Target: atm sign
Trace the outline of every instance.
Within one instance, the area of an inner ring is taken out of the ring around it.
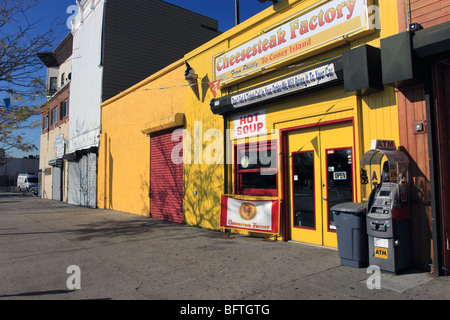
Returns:
[[[381,248],[375,247],[375,257],[385,259],[389,258],[388,257],[388,250],[384,248]]]

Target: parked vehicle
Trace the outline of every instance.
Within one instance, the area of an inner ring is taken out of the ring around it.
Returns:
[[[18,178],[17,179],[17,186],[21,192],[24,191],[30,191],[37,195],[38,191],[38,175],[37,175],[33,173],[27,173],[25,174],[19,174]]]

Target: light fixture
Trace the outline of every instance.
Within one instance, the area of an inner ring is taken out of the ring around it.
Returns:
[[[188,81],[189,86],[190,86],[197,98],[198,101],[199,99],[199,92],[198,79],[198,75],[196,74],[195,73],[194,69],[186,62],[185,80]]]
[[[409,31],[417,31],[423,29],[423,28],[419,23],[415,22],[411,23],[409,25]]]

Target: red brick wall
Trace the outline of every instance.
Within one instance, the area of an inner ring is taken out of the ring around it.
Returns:
[[[57,127],[65,123],[69,120],[68,111],[68,109],[67,109],[67,115],[64,119],[60,119],[59,108],[60,105],[64,100],[69,99],[70,93],[70,85],[68,85],[65,89],[58,93],[53,99],[48,102],[48,106],[44,108],[46,110],[42,112],[42,120],[41,124],[43,124],[44,118],[47,114],[49,117],[49,124],[48,129],[42,130],[42,134],[52,130]],[[51,111],[56,108],[58,108],[58,119],[56,123],[52,125],[50,125],[51,119]],[[69,108],[70,108],[69,103],[67,107],[68,108]]]
[[[416,22],[420,24],[425,28],[427,28],[450,20],[450,4],[448,0],[399,0],[398,3],[399,25],[399,32],[406,31],[407,25],[412,22]]]

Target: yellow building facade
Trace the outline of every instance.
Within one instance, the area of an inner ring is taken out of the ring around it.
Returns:
[[[200,91],[198,100],[190,88],[186,89],[185,111],[187,135],[191,138],[184,142],[184,217],[187,224],[214,229],[232,230],[248,234],[269,234],[279,239],[299,241],[333,247],[337,246],[336,231],[330,209],[335,203],[361,201],[360,160],[363,154],[371,148],[371,140],[379,139],[399,141],[397,100],[394,89],[381,83],[380,40],[398,32],[396,3],[392,1],[370,2],[360,0],[346,1],[305,1],[285,0],[262,12],[188,54],[185,59],[199,77]],[[255,211],[262,210],[272,217],[262,223],[248,222]],[[207,83],[219,81],[219,90],[216,98]]]
[[[298,241],[333,247],[337,246],[336,231],[330,209],[336,203],[361,201],[360,159],[371,147],[371,140],[378,139],[399,141],[398,108],[394,88],[381,84],[380,40],[398,32],[397,7],[394,1],[369,2],[361,0],[317,1],[283,0],[189,53],[185,57],[117,96],[102,104],[102,130],[98,161],[98,207],[123,211],[215,230],[228,230],[253,235],[267,234],[277,239]],[[257,210],[266,213],[265,219],[256,221],[252,220]]]
[[[183,88],[185,84],[184,77],[184,61],[180,60],[170,65],[162,70],[102,104],[102,129],[101,140],[98,158],[98,197],[97,202],[99,208],[115,210],[146,216],[150,215],[150,200],[149,196],[150,180],[150,136],[156,132],[162,131],[175,126],[183,125],[184,118],[177,115],[183,113],[185,96]]]

